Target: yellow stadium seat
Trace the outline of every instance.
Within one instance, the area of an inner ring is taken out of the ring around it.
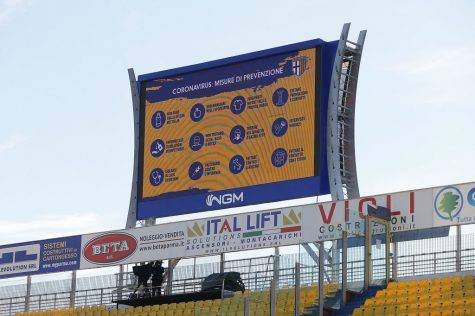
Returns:
[[[396,311],[398,315],[402,315],[405,314],[407,309],[407,305],[403,304],[399,305],[396,305]]]
[[[468,314],[464,309],[454,309],[453,311],[453,315],[460,316]]]
[[[398,288],[395,292],[394,290],[394,295],[397,296],[406,296],[407,294],[408,288]]]
[[[408,296],[407,299],[407,304],[419,303],[417,302],[419,302],[419,300],[418,296],[414,295],[410,295],[412,296]]]
[[[420,283],[416,280],[411,280],[408,284],[408,288],[417,288],[419,284]]]
[[[457,284],[453,284],[452,287],[452,291],[455,292],[459,292],[464,290],[464,286],[463,285],[465,284],[461,283],[455,283]]]
[[[377,292],[375,297],[378,298],[382,298],[386,297],[386,293],[388,293],[384,290],[379,291]]]
[[[388,289],[396,289],[397,287],[397,283],[395,282],[389,282],[387,288]]]
[[[443,284],[448,284],[452,283],[453,279],[450,277],[446,277],[442,278],[440,283]]]
[[[373,315],[381,316],[386,314],[386,309],[388,309],[384,306],[382,307],[375,307],[373,313],[375,314]]]
[[[421,289],[417,286],[413,287],[407,289],[407,294],[408,296],[413,295],[418,295],[418,293],[419,293]]]
[[[364,304],[364,306],[365,308],[374,306],[375,300],[373,299],[367,299]]]
[[[430,280],[430,285],[433,286],[440,286],[441,282],[442,284],[442,279],[438,278],[434,278]]]
[[[396,298],[395,302],[394,300],[389,300],[389,304],[393,304],[395,303],[399,305],[403,304],[407,304],[407,301],[408,297],[404,296],[400,296],[402,297],[396,297]]]
[[[430,283],[428,279],[421,279],[420,281],[419,279],[419,284],[418,286],[420,287],[429,286],[429,282]]]
[[[398,295],[398,291],[400,290],[396,289],[390,289],[392,290],[387,290],[386,295],[386,297],[393,297]]]
[[[463,296],[469,297],[473,297],[475,296],[474,291],[475,293],[475,289],[473,288],[469,288],[471,289],[464,289],[464,291],[463,291],[465,295]]]
[[[363,310],[360,308],[356,308],[358,309],[355,309],[352,315],[355,316],[363,316]]]
[[[442,302],[442,308],[447,309],[452,309],[453,305],[453,304],[452,300],[446,300]]]
[[[465,304],[465,299],[461,298],[459,299],[454,299],[453,303],[453,307],[456,308],[461,308],[465,307],[466,303]]]
[[[466,275],[463,277],[462,278],[463,282],[470,281],[474,281],[475,277],[475,276],[470,274],[471,275]]]
[[[425,294],[429,294],[430,285],[427,286],[418,288],[419,295]]]
[[[443,284],[440,288],[440,292],[449,292],[451,291],[453,287],[452,284]]]

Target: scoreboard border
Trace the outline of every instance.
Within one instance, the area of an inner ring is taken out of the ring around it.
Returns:
[[[144,139],[144,112],[145,90],[143,82],[160,78],[164,78],[187,74],[213,68],[235,64],[272,56],[306,49],[315,48],[317,60],[315,79],[315,130],[316,134],[314,148],[315,160],[313,177],[303,178],[224,190],[212,191],[215,195],[232,193],[236,191],[245,192],[262,190],[263,194],[273,195],[277,192],[285,192],[276,197],[265,199],[245,199],[249,201],[231,205],[235,207],[272,202],[288,199],[300,198],[330,193],[328,175],[326,145],[327,123],[327,109],[329,89],[332,68],[338,41],[332,42],[326,42],[320,39],[308,41],[250,53],[189,66],[182,67],[141,75],[135,83],[138,96],[138,113],[136,113],[138,121],[136,140],[137,144],[134,166],[137,172],[134,181],[136,195],[131,200],[130,208],[135,210],[135,218],[138,220],[179,215],[224,209],[231,206],[211,207],[198,207],[192,210],[186,208],[181,212],[177,211],[159,210],[143,212],[138,212],[141,208],[140,203],[152,203],[160,198],[142,198]],[[129,213],[128,227],[133,224]],[[301,188],[300,192],[295,188]],[[295,189],[289,190],[290,186]]]

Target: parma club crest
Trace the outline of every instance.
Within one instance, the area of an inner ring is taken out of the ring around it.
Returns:
[[[293,74],[299,77],[308,69],[308,57],[304,56],[299,56],[292,59],[292,70]]]

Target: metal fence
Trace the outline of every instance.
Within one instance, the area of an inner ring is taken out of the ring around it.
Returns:
[[[438,273],[456,272],[455,250],[398,256],[398,277],[430,275]],[[274,273],[273,267],[275,258],[271,256],[240,260],[226,261],[225,266],[225,271],[231,271],[240,270],[244,283],[249,291],[258,291],[268,289]],[[117,286],[75,291],[74,306],[97,305],[101,304],[112,305],[112,299],[117,296]],[[43,310],[70,307],[71,296],[69,291],[62,292],[38,294],[30,297],[30,310]],[[183,277],[174,276],[172,291],[176,293],[193,292],[199,290],[201,281],[209,271],[206,269],[199,273],[194,270],[195,278]],[[25,311],[26,296],[18,296],[9,298],[0,299],[0,315],[12,315],[16,312]],[[289,266],[285,264],[286,256],[280,256],[279,261],[284,264],[278,271],[278,279],[277,288],[293,287],[295,280],[295,267]],[[302,287],[318,283],[318,265],[313,262],[301,263],[300,280]],[[364,276],[364,260],[354,260],[348,262],[348,281],[350,289],[352,283],[362,283]],[[475,270],[475,247],[461,250],[461,271]],[[385,273],[384,258],[374,258],[372,264],[373,278],[377,280],[384,279]],[[341,266],[325,265],[325,271],[330,279],[341,283]],[[128,272],[125,286],[130,289],[133,285],[134,278]],[[302,257],[299,255],[291,255],[295,259]],[[198,270],[197,265],[193,269]]]

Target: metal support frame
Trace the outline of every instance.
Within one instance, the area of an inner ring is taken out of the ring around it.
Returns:
[[[166,270],[166,279],[167,281],[165,291],[165,295],[170,295],[172,294],[173,282],[173,273],[174,267],[173,260],[171,259],[169,260],[168,261],[168,266]]]
[[[71,274],[72,278],[71,279],[70,300],[69,306],[70,308],[74,308],[75,306],[76,288],[77,282],[77,271],[75,270],[73,270]]]
[[[327,159],[331,192],[333,200],[341,200],[345,198],[355,198],[359,197],[359,190],[358,186],[355,153],[354,129],[355,125],[355,106],[358,75],[362,52],[366,35],[366,30],[360,31],[356,44],[348,41],[348,35],[350,27],[350,23],[346,23],[343,27],[335,57],[330,86],[327,121]]]
[[[276,295],[276,283],[274,279],[272,279],[270,283],[270,294],[269,292],[270,298],[270,314],[271,316],[275,316],[276,314],[276,300],[277,302]]]
[[[225,269],[225,253],[221,253],[220,256],[220,273],[224,273]]]
[[[140,132],[139,128],[140,116],[140,95],[139,86],[133,68],[129,68],[128,73],[131,91],[134,125],[134,156],[133,171],[131,193],[128,213],[125,228],[133,228],[137,226],[137,212],[138,190],[138,172],[139,150],[139,136]],[[142,226],[151,226],[156,224],[156,218],[149,218],[142,222]],[[172,278],[170,278],[167,285],[172,283]],[[168,279],[168,272],[165,278]],[[180,260],[176,261],[173,266]]]
[[[347,295],[348,285],[347,281],[348,277],[347,278],[348,255],[347,257],[348,249],[348,234],[346,230],[346,226],[345,224],[345,228],[342,232],[342,255],[341,276],[342,281],[341,288],[341,306],[345,306],[347,302]]]
[[[250,313],[250,301],[249,297],[245,297],[244,302],[244,316],[251,316]]]
[[[398,275],[398,248],[397,235],[395,234],[393,234],[393,249],[392,268],[392,276],[393,280],[397,281]]]
[[[177,259],[169,259],[168,262],[168,266],[165,271],[164,280],[163,279],[164,283],[166,280],[165,294],[168,295],[172,294],[173,286],[173,273],[174,269],[180,260],[180,258],[175,258]]]
[[[391,278],[390,271],[391,262],[390,261],[390,241],[391,239],[390,226],[389,222],[386,222],[385,229],[385,277],[386,285],[389,284],[390,278]]]
[[[327,262],[327,263],[331,265],[332,263],[332,257],[330,253],[330,251],[326,251],[325,248],[323,252],[324,258]],[[319,247],[319,242],[314,242],[313,244],[315,245],[318,250]]]
[[[318,287],[319,295],[318,299],[319,305],[319,315],[323,315],[324,299],[324,290],[323,292],[324,286],[324,276],[323,272],[324,268],[324,257],[320,255],[319,260],[319,267],[318,272],[319,270]],[[324,242],[320,240],[319,245],[319,252],[321,255],[324,251]]]
[[[333,200],[353,199],[359,197],[359,190],[357,176],[354,139],[356,95],[358,76],[362,53],[366,35],[366,30],[360,31],[357,42],[353,43],[347,40],[351,23],[345,23],[342,30],[333,66],[328,105],[327,124],[327,161],[331,195]],[[345,230],[342,235],[342,305],[346,304],[347,280],[347,241],[348,235]]]
[[[300,264],[301,263],[297,262],[295,264],[295,295],[294,310],[295,316],[299,316],[300,304]]]
[[[193,269],[192,278],[195,279],[196,277],[196,257],[193,257]]]
[[[461,229],[461,225],[457,225],[456,228],[456,271],[458,272],[462,271],[461,253],[462,247],[462,240]]]
[[[317,264],[319,264],[320,260],[319,258],[322,256],[324,261],[325,259],[330,256],[325,252],[324,248],[322,252],[319,250],[319,254],[316,253],[308,243],[303,243],[302,246],[314,261]],[[327,282],[331,282],[331,279],[327,272],[323,269],[323,273],[325,278],[326,278]],[[320,242],[315,242],[316,247],[319,249],[319,248]]]
[[[273,274],[273,278],[275,281],[276,286],[278,289],[279,285],[279,280],[280,262],[280,256],[279,247],[275,247],[274,250],[274,257]]]
[[[372,244],[371,239],[371,223],[370,218],[369,216],[365,216],[364,223],[365,228],[364,233],[365,231],[364,256],[364,289],[367,290],[371,282],[371,268],[372,264],[371,257],[371,248]]]
[[[117,297],[120,301],[122,298],[122,294],[124,286],[124,265],[120,265],[119,268],[118,282]]]
[[[31,275],[28,275],[27,278],[26,288],[25,303],[24,311],[27,312],[31,311],[30,310],[30,306],[31,292],[32,284]],[[11,304],[10,305],[11,307]]]
[[[385,280],[388,285],[390,278],[390,245],[391,239],[390,228],[390,224],[389,220],[385,220],[374,216],[366,215],[364,218],[365,231],[364,236],[365,240],[364,249],[364,288],[366,291],[371,284],[372,280],[372,238],[373,232],[372,230],[373,222],[385,226]]]
[[[139,141],[139,121],[140,97],[138,85],[135,74],[133,68],[128,69],[128,73],[130,84],[132,100],[133,109],[134,129],[134,153],[133,174],[132,179],[131,194],[128,213],[126,224],[126,228],[131,228],[136,227],[137,217],[137,203],[138,195],[137,197],[138,181]]]
[[[348,235],[347,231],[343,231],[342,234],[342,286],[341,284],[342,292],[342,301],[340,305],[345,306],[347,302],[347,268],[348,258],[347,254],[348,244]]]
[[[338,243],[337,239],[332,241],[331,253],[331,257],[332,277],[331,276],[332,282],[338,283],[339,279],[340,253],[338,247]]]

